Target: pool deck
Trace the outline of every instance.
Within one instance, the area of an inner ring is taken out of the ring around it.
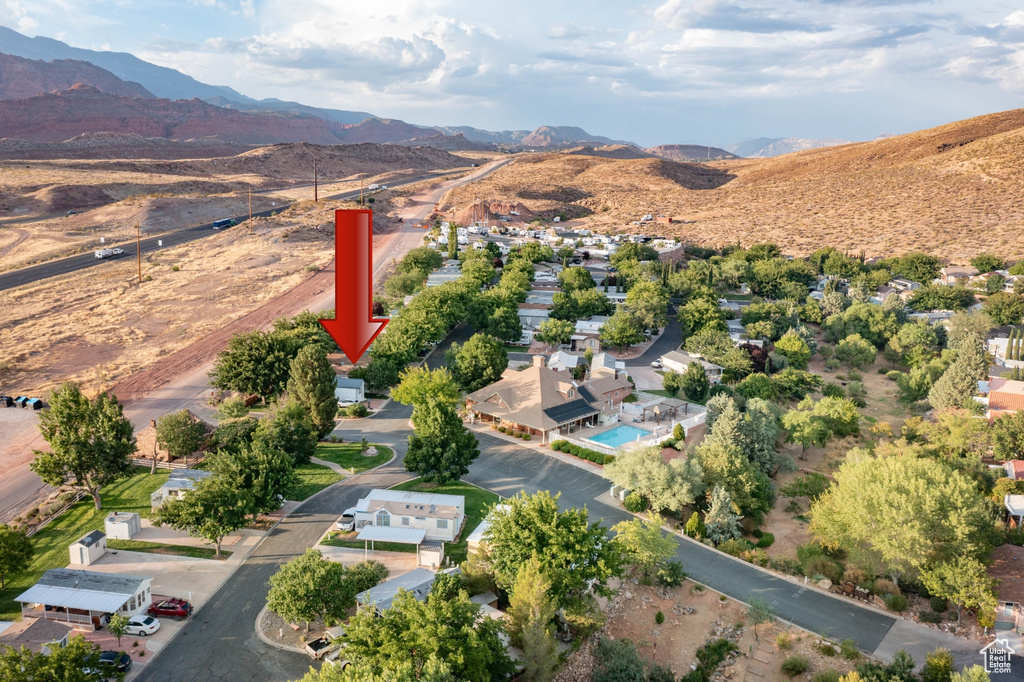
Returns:
[[[635,440],[626,441],[615,446],[603,443],[594,439],[594,436],[599,436],[622,427],[630,427],[645,432],[648,436],[656,434],[655,428],[648,427],[646,423],[621,422],[621,421],[600,427],[579,432],[572,435],[580,441],[597,446],[603,450],[607,450],[609,454],[614,454],[620,447],[635,442]],[[668,435],[672,434],[669,430]],[[647,436],[643,437],[646,441]]]

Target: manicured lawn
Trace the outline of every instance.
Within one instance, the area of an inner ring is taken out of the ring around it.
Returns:
[[[138,512],[142,517],[150,517],[150,494],[167,480],[169,472],[163,471],[151,475],[148,468],[136,467],[131,477],[107,486],[101,493],[103,510],[96,510],[91,498],[85,498],[60,517],[54,520],[31,538],[36,553],[27,571],[7,580],[6,589],[0,591],[0,621],[20,618],[20,607],[13,599],[33,584],[48,569],[66,567],[69,563],[68,546],[92,530],[103,530],[105,516],[112,511]]]
[[[323,460],[330,461],[357,473],[383,464],[390,460],[393,454],[390,448],[381,445],[373,444],[378,450],[378,454],[372,457],[364,457],[361,452],[361,444],[357,442],[349,443],[319,443],[316,450],[315,457]]]
[[[642,389],[644,393],[648,393],[654,395],[669,398],[673,397],[668,391],[661,389],[653,390],[655,389]]]
[[[205,559],[212,559],[217,558],[215,548],[205,547],[199,547],[131,540],[108,539],[107,543],[108,549],[127,551],[133,551],[169,555],[184,556]],[[220,559],[227,559],[232,552],[221,549]]]
[[[293,500],[302,501],[307,499],[312,495],[345,478],[324,466],[310,463],[302,465],[296,467],[296,472],[299,478],[299,484],[288,497]]]
[[[446,553],[454,563],[462,563],[468,556],[467,538],[476,528],[486,515],[488,508],[499,501],[499,497],[495,494],[463,481],[454,482],[443,486],[436,486],[424,483],[419,478],[397,485],[393,489],[401,490],[454,495],[461,495],[465,497],[466,515],[460,541],[453,543],[446,543],[445,548]]]

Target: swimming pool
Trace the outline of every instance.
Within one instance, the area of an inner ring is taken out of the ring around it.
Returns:
[[[613,449],[617,448],[625,444],[636,441],[638,437],[643,437],[651,435],[649,431],[632,426],[626,425],[620,425],[608,431],[591,436],[588,440],[596,442]]]

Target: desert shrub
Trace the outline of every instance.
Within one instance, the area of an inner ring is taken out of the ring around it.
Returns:
[[[701,666],[708,675],[733,651],[737,650],[737,645],[725,638],[720,638],[703,646],[697,650],[696,656]]]
[[[869,578],[868,574],[862,569],[855,566],[848,566],[843,574],[843,582],[850,582],[856,585],[863,585]]]
[[[660,447],[664,449],[669,448],[675,449],[677,441],[673,437],[665,440],[660,443]]]
[[[821,671],[815,673],[812,678],[813,682],[839,682],[841,676],[837,671],[830,669]]]
[[[659,610],[655,615],[655,621],[657,625],[661,625],[665,622],[665,617],[663,612]]]
[[[827,371],[832,371],[836,369],[841,365],[840,361],[833,357],[826,360],[824,366]]]
[[[817,472],[813,472],[795,478],[791,483],[781,489],[783,496],[792,498],[799,497],[807,497],[813,500],[820,496],[829,488],[830,482],[826,476]]]
[[[882,596],[900,594],[899,587],[888,579],[880,578],[875,581],[872,590],[874,594]]]
[[[788,657],[783,662],[781,668],[783,673],[790,677],[794,677],[808,671],[810,667],[810,662],[806,657],[798,655]]]
[[[787,651],[792,649],[794,645],[793,637],[787,633],[780,633],[776,638],[775,642],[777,647],[781,650]]]
[[[531,441],[531,434],[527,433],[524,433],[523,436],[523,440],[529,441],[530,439]]]
[[[930,600],[930,605],[933,612],[937,613],[941,613],[945,612],[948,606],[947,600],[940,597],[932,597]]]
[[[823,397],[840,398],[846,398],[846,390],[840,385],[832,382],[828,382],[822,388],[822,393]]]
[[[760,549],[753,549],[745,551],[741,554],[741,558],[750,563],[763,567],[767,567],[770,561],[767,553]]]
[[[855,660],[861,657],[861,653],[854,641],[849,639],[845,639],[839,644],[841,656],[847,660]]]
[[[799,575],[802,571],[802,567],[799,561],[786,557],[771,558],[769,564],[769,568],[784,573],[792,575]]]
[[[498,429],[498,431],[504,434],[505,433],[507,433],[507,428],[503,426],[499,426]]]
[[[926,623],[938,624],[944,621],[945,617],[942,613],[938,613],[931,611],[925,611],[923,610],[918,612],[918,617],[921,622]]]
[[[756,543],[756,547],[761,549],[765,549],[771,546],[774,542],[774,535],[769,532],[767,533],[763,533]]]
[[[741,557],[742,554],[752,548],[748,541],[740,539],[734,539],[732,540],[728,540],[717,545],[717,549],[725,553],[735,557]]]
[[[605,455],[602,464],[606,465],[610,464],[615,461],[615,456],[613,455]]]
[[[658,582],[665,587],[677,587],[682,585],[688,575],[683,569],[683,564],[678,561],[668,561],[660,567],[657,573]]]
[[[569,444],[568,442],[560,439],[561,440],[556,440],[551,443],[551,448],[556,451],[563,451],[564,447]]]
[[[883,599],[887,608],[895,612],[902,612],[907,608],[908,604],[907,599],[901,594],[888,594]]]
[[[647,507],[647,502],[643,496],[636,492],[630,492],[623,501],[623,504],[627,511],[634,513],[639,513],[644,511]]]
[[[842,575],[841,569],[837,563],[831,559],[823,555],[813,556],[803,563],[804,573],[809,576],[822,575],[834,583],[840,582]]]
[[[821,654],[827,657],[834,657],[837,655],[838,651],[835,646],[828,642],[822,642],[815,647]]]

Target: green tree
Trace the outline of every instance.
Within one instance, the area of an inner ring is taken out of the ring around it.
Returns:
[[[890,456],[879,459],[868,456],[848,458],[835,475],[835,481],[827,491],[812,504],[811,532],[826,546],[845,549],[850,552],[870,552],[888,570],[895,583],[901,574],[915,574],[932,565],[948,561],[957,556],[974,557],[985,547],[986,507],[973,481],[950,469],[942,462],[915,458],[909,453],[903,456]]]
[[[279,403],[272,407],[264,419],[260,420],[253,437],[270,447],[290,455],[295,465],[308,464],[315,453],[318,441],[317,430],[307,410],[294,399],[289,398],[284,404]]]
[[[774,350],[787,358],[790,366],[796,369],[806,370],[808,361],[811,355],[811,351],[806,342],[795,330],[790,329],[775,343]]]
[[[725,311],[719,307],[715,301],[704,298],[698,298],[690,301],[680,308],[678,312],[678,318],[683,331],[683,337],[687,338],[706,329],[713,330],[725,331]]]
[[[668,392],[671,397],[675,398],[683,388],[683,375],[672,370],[665,372],[662,378],[663,389]]]
[[[522,324],[516,308],[509,306],[500,306],[494,310],[487,326],[478,330],[508,343],[518,342],[522,335]]]
[[[1024,459],[1024,412],[1009,413],[994,419],[992,426],[993,454],[997,459]]]
[[[896,314],[891,312],[885,312],[881,307],[866,303],[856,302],[840,314],[832,315],[826,319],[823,328],[827,340],[837,342],[854,334],[858,334],[865,340],[877,348],[881,348],[899,331],[900,323]]]
[[[11,682],[59,681],[64,682],[102,682],[106,676],[120,681],[124,679],[125,673],[103,671],[99,659],[101,651],[99,645],[87,641],[79,634],[70,638],[68,647],[50,647],[46,651],[36,652],[23,645],[19,650],[12,647],[0,647],[0,679]]]
[[[645,664],[638,654],[635,643],[628,639],[611,640],[601,636],[594,651],[595,667],[590,682],[663,682],[674,679],[671,671],[655,664]]]
[[[691,362],[687,367],[686,371],[680,376],[679,385],[683,393],[690,402],[703,403],[707,398],[710,391],[711,385],[703,365],[699,362]],[[667,379],[670,374],[666,374]]]
[[[415,407],[426,403],[429,399],[442,400],[454,404],[459,401],[459,389],[449,370],[442,368],[431,370],[424,366],[411,368],[402,372],[400,383],[391,392],[391,397],[397,402]]]
[[[428,397],[426,403],[416,407],[413,413],[414,434],[408,437],[409,447],[404,462],[406,470],[417,474],[427,482],[443,485],[452,481],[458,480],[468,472],[468,466],[481,454],[475,434],[466,429],[453,404],[444,399]]]
[[[939,284],[929,284],[914,291],[908,303],[908,307],[917,311],[944,310],[962,310],[973,304],[975,297],[973,291],[963,286],[950,286]]]
[[[921,321],[913,323],[904,324],[896,335],[891,338],[886,349],[886,357],[896,362],[903,363],[913,367],[918,367],[929,362],[939,354],[941,347],[940,339],[934,327],[926,322]]]
[[[981,273],[990,273],[1004,268],[1005,262],[1000,258],[990,253],[981,253],[970,260],[971,265]]]
[[[174,529],[215,544],[216,556],[220,557],[220,546],[224,536],[242,527],[247,523],[252,505],[249,493],[236,488],[223,477],[215,476],[200,481],[180,499],[165,501],[152,517],[153,524],[158,527],[165,524]]]
[[[317,431],[318,437],[322,438],[333,430],[338,409],[338,402],[335,392],[337,376],[327,358],[327,353],[322,347],[315,345],[307,345],[300,349],[290,364],[290,372],[287,386],[290,399],[299,403],[308,413]]]
[[[986,378],[988,365],[984,350],[980,340],[974,336],[968,336],[962,340],[958,349],[956,359],[934,383],[928,394],[929,403],[936,409],[955,407],[965,407],[978,391],[977,382]]]
[[[980,664],[964,668],[961,673],[954,672],[951,676],[950,682],[990,682],[990,676]]]
[[[227,348],[218,355],[210,376],[211,385],[222,390],[231,390],[260,397],[265,401],[283,392],[286,388],[289,376],[291,362],[303,344],[295,335],[277,332],[264,332],[258,330],[248,334],[236,334],[230,340]]]
[[[709,508],[704,518],[705,536],[717,544],[740,537],[741,533],[740,518],[734,509],[731,498],[727,490],[721,486],[716,486],[712,491]]]
[[[979,339],[987,338],[988,334],[994,325],[994,321],[985,313],[977,312],[962,312],[957,313],[950,319],[947,334],[947,346],[952,349],[957,349],[965,338],[973,336]]]
[[[544,491],[529,495],[523,492],[503,502],[507,509],[491,511],[491,524],[484,536],[491,554],[491,564],[497,586],[506,590],[512,590],[520,567],[535,554],[541,562],[541,569],[552,584],[550,593],[561,608],[581,598],[591,586],[603,594],[607,579],[621,575],[621,557],[616,544],[607,542],[606,531],[599,523],[589,524],[586,507],[559,511],[556,497]]]
[[[399,263],[397,267],[398,272],[403,273],[417,271],[422,271],[429,272],[442,266],[444,260],[441,253],[429,247],[424,246],[412,249],[408,252]]]
[[[661,286],[651,281],[643,280],[636,283],[627,293],[624,307],[639,323],[645,330],[655,330],[667,324],[667,312],[668,296]]]
[[[125,616],[115,613],[110,616],[106,626],[109,633],[117,638],[118,646],[119,648],[121,645],[121,639],[126,633],[129,626],[129,619]]]
[[[477,333],[461,346],[455,342],[446,353],[446,360],[453,378],[467,392],[472,392],[491,384],[501,379],[502,374],[508,367],[508,354],[503,345],[494,337]]]
[[[666,464],[662,459],[660,446],[632,448],[617,456],[614,461],[605,466],[604,475],[613,483],[640,494],[654,511],[677,512],[690,505],[704,492],[703,471],[697,458],[693,457],[672,459]]]
[[[921,581],[933,595],[946,599],[957,607],[958,624],[961,620],[963,609],[993,610],[997,607],[996,588],[997,581],[989,577],[985,565],[971,556],[959,555],[921,571]]]
[[[557,278],[563,291],[570,292],[577,290],[583,290],[594,289],[596,285],[591,274],[586,268],[580,267],[570,267],[564,269],[558,273]]]
[[[731,351],[735,350],[735,345],[727,332],[716,328],[706,327],[687,338],[685,344],[685,349],[689,352],[700,356],[715,364],[721,364],[720,359]]]
[[[518,573],[510,598],[505,620],[506,630],[513,645],[522,648],[522,636],[526,628],[534,621],[538,621],[546,627],[551,624],[555,616],[556,606],[550,595],[551,584],[543,574],[541,564],[535,554],[522,565]]]
[[[989,315],[997,325],[1013,325],[1020,324],[1024,313],[1024,297],[1014,294],[999,291],[988,296],[983,305],[984,312]]]
[[[11,527],[5,524],[0,524],[0,590],[6,589],[6,579],[23,571],[29,567],[34,553],[33,545],[23,529]]]
[[[551,318],[541,323],[535,337],[542,342],[554,345],[566,344],[570,342],[572,336],[575,332],[575,327],[573,323],[567,320],[557,319]]]
[[[327,622],[336,622],[344,618],[346,610],[354,606],[356,593],[345,579],[345,569],[342,564],[326,559],[318,549],[309,548],[301,555],[283,564],[277,572],[270,577],[270,588],[267,598],[267,607],[288,622],[306,621],[306,633],[311,621],[320,620]]]
[[[736,392],[746,398],[760,398],[766,400],[771,400],[775,398],[775,388],[773,382],[764,373],[752,373],[746,377],[735,386]]]
[[[186,457],[196,452],[202,446],[205,430],[203,423],[192,415],[188,410],[184,409],[178,412],[163,415],[157,419],[156,428],[156,436],[158,444],[167,451],[172,459]]]
[[[639,344],[644,338],[640,324],[627,312],[619,310],[601,326],[599,333],[602,344],[618,347],[622,352],[627,347]]]
[[[921,283],[926,284],[939,277],[942,264],[938,258],[918,252],[910,252],[899,258],[894,269],[894,273]]]
[[[764,598],[758,597],[752,597],[749,601],[749,606],[747,615],[754,627],[755,638],[760,639],[756,629],[758,625],[773,622],[776,616],[774,609]]]
[[[838,360],[845,363],[854,368],[870,365],[874,363],[877,353],[876,347],[858,334],[854,333],[841,340],[836,346],[834,357]]]
[[[256,435],[250,444],[233,451],[222,451],[210,459],[210,466],[216,472],[216,476],[245,498],[243,507],[252,518],[277,510],[299,482],[295,471],[292,456],[274,447],[260,438]]]
[[[462,589],[459,576],[439,574],[435,579],[432,589],[424,602],[417,601],[411,592],[400,591],[390,607],[379,616],[371,609],[363,609],[350,619],[346,629],[345,655],[361,674],[372,674],[380,679],[400,679],[395,673],[410,666],[413,671],[436,669],[430,675],[436,679],[438,662],[443,661],[450,670],[450,677],[440,679],[464,682],[486,682],[509,679],[514,668],[499,637],[501,626],[496,620],[480,617],[480,606],[471,602],[468,593]]]
[[[39,432],[51,448],[51,452],[33,451],[35,458],[29,466],[45,484],[57,487],[67,485],[81,489],[90,494],[98,511],[102,506],[100,491],[106,485],[129,475],[132,467],[131,458],[137,446],[131,422],[123,415],[122,407],[115,397],[103,392],[91,401],[82,394],[76,384],[68,382],[50,395],[49,408],[39,414]]]
[[[698,512],[694,511],[686,523],[684,529],[685,534],[689,537],[699,540],[704,538],[706,530]]]
[[[653,514],[649,520],[634,519],[616,524],[612,529],[615,533],[614,542],[618,543],[625,563],[639,569],[644,576],[648,576],[666,561],[675,556],[679,543],[673,536],[664,534],[662,530],[664,520],[659,514]]]

